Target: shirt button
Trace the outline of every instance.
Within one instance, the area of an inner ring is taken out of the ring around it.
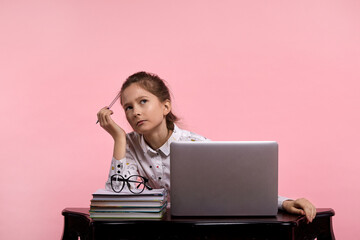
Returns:
[[[159,177],[159,180],[161,180],[161,177]]]
[[[148,166],[151,168],[152,168],[152,166]]]
[[[117,171],[117,173],[120,173],[120,171]]]
[[[120,165],[117,165],[118,168],[120,168]]]

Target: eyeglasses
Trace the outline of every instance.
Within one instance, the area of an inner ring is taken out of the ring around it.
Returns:
[[[139,194],[143,192],[146,187],[149,191],[153,189],[148,185],[148,179],[142,176],[138,175],[132,175],[127,178],[125,178],[121,175],[117,174],[115,174],[111,176],[111,186],[113,191],[118,193],[122,191],[126,183],[127,186],[130,191],[131,192],[135,194]]]

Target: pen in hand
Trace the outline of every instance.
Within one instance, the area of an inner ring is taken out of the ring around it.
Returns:
[[[120,96],[120,92],[119,92],[112,102],[110,104],[108,107],[109,110],[119,98]],[[97,120],[96,124],[100,121],[98,120]]]

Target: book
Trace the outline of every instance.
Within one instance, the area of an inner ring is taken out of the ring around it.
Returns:
[[[129,212],[159,212],[164,208],[165,208],[167,204],[166,203],[161,206],[157,207],[115,207],[99,207],[91,206],[89,213],[110,213]]]
[[[142,193],[138,194],[131,193],[130,191],[123,191],[119,193],[118,193],[104,189],[98,189],[95,193],[91,194],[93,195],[93,200],[119,200],[128,201],[133,200],[140,201],[147,200],[152,201],[156,201],[164,199],[164,196],[166,196],[166,191],[167,190],[163,189],[144,190]]]
[[[90,213],[90,217],[95,220],[105,220],[124,219],[159,219],[163,217],[165,212],[166,212],[166,208],[163,208],[161,211],[157,212],[112,212],[104,213],[100,212]]]
[[[114,201],[109,201],[99,200],[101,201],[95,200],[91,200],[91,206],[104,207],[158,207],[163,205],[166,201],[167,200],[153,201],[135,201],[137,200],[129,201],[118,201],[120,200]]]
[[[162,196],[147,196],[135,195],[133,196],[95,196],[94,195],[93,200],[102,201],[141,201],[160,201],[164,199],[164,197]]]

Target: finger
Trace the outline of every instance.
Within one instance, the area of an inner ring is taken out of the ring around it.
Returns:
[[[316,215],[316,209],[314,206],[312,209],[312,220],[315,219]]]
[[[113,113],[113,111],[111,110],[107,110],[105,114],[105,123],[108,124],[112,123],[113,121],[110,115],[114,114]]]
[[[107,125],[108,124],[109,124],[113,122],[113,121],[110,115],[106,115],[105,117]]]
[[[102,111],[100,111],[97,115],[98,121],[100,124],[101,127],[103,123],[102,118]]]
[[[108,120],[107,120],[106,116],[112,114],[112,111],[110,110],[106,107],[105,107],[101,109],[99,113],[99,119],[101,120],[99,120],[101,124],[106,124],[104,125],[108,124]]]
[[[300,215],[306,215],[306,212],[304,210],[300,209],[299,212],[300,210]]]
[[[97,114],[97,118],[100,123],[101,126],[101,124],[102,116],[104,112],[105,109],[106,111],[107,107],[106,105],[105,107],[101,108],[99,112]]]
[[[101,121],[103,125],[104,126],[108,125],[107,124],[106,118],[104,114],[102,117],[102,121]]]
[[[312,221],[312,216],[311,212],[306,212],[306,215],[305,215],[307,219],[307,223],[313,222]]]
[[[308,203],[307,205],[304,209],[306,213],[307,217],[311,223],[312,221],[315,217],[316,213],[316,209],[309,201],[309,205]]]
[[[316,209],[313,205],[311,206],[310,207],[308,211],[308,218],[309,222],[312,222],[314,219],[316,215]]]
[[[101,116],[103,109],[103,108],[99,110],[101,111],[98,111],[97,115],[97,119],[100,121]]]
[[[103,121],[104,125],[107,125],[108,123],[107,117],[109,114],[108,110],[105,110],[102,116]]]
[[[301,215],[305,215],[305,212],[301,209],[297,209],[299,208],[292,207],[291,209],[291,213]]]
[[[99,114],[99,121],[101,126],[103,127],[105,123],[105,117],[104,119],[105,113],[105,109],[102,109]]]

